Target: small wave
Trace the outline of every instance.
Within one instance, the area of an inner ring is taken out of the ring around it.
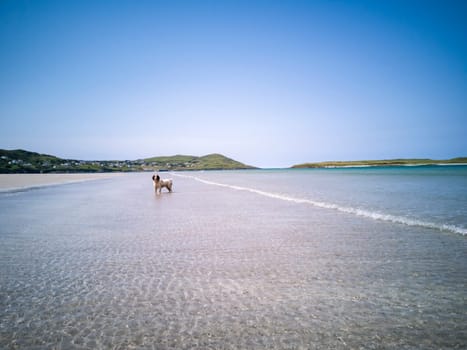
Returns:
[[[17,193],[26,192],[37,190],[45,188],[59,186],[59,185],[63,185],[63,183],[51,183],[49,184],[31,185],[19,187],[12,187],[8,188],[0,189],[0,194],[13,194]]]
[[[32,191],[48,188],[61,186],[81,183],[91,181],[104,180],[102,179],[78,179],[74,180],[68,180],[64,182],[55,182],[39,184],[21,186],[17,187],[11,187],[0,189],[0,194],[13,194]]]
[[[443,224],[414,219],[388,214],[350,207],[343,206],[331,203],[300,198],[291,197],[286,195],[270,192],[263,191],[257,189],[239,186],[220,183],[199,178],[200,177],[178,174],[173,174],[180,177],[190,178],[205,184],[217,186],[241,191],[245,191],[271,198],[302,204],[306,204],[321,208],[331,209],[346,213],[381,221],[396,223],[411,226],[416,226],[450,232],[463,235],[467,235],[467,229],[453,225]]]

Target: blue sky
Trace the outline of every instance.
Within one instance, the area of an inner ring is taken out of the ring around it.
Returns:
[[[273,1],[38,1],[4,0],[0,2],[0,148],[13,149],[19,148],[75,159],[134,159],[159,155],[220,153],[248,164],[263,167],[283,167],[310,161],[374,159],[408,157],[448,158],[467,155],[467,3],[463,1]]]

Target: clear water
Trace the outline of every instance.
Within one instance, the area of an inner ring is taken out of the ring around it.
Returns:
[[[467,235],[467,166],[421,166],[413,167],[403,166],[401,167],[380,167],[317,169],[277,170],[231,173],[227,176],[222,173],[202,173],[195,177],[200,180],[207,179],[213,182],[242,187],[246,190],[261,191],[263,195],[275,196],[287,200],[311,204],[315,206],[333,209],[379,220],[383,220],[412,225],[422,226]]]
[[[150,173],[130,174],[116,178],[0,194],[0,348],[13,349],[129,349],[349,349],[446,349],[467,347],[466,292],[467,288],[466,199],[466,167],[432,168],[282,170],[178,173],[164,176],[174,176],[174,192],[155,196]]]

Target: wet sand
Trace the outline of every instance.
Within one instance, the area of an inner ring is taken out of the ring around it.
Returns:
[[[0,174],[0,191],[14,190],[31,188],[54,185],[100,179],[108,178],[120,175],[115,173],[100,173],[98,174],[90,173],[84,174]]]
[[[0,197],[1,246],[0,253],[0,348],[113,349],[449,349],[467,347],[467,318],[465,314],[466,250],[465,238],[436,231],[368,220],[341,213],[272,199],[245,192],[211,186],[184,178],[174,178],[174,192],[155,195],[149,174],[135,174],[100,182],[89,182]]]

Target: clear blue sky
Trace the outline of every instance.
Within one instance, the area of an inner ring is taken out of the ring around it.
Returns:
[[[273,1],[130,1],[42,1],[2,0],[0,4],[0,148],[13,149],[19,148],[75,159],[134,159],[152,156],[182,154],[202,155],[217,152],[248,164],[263,167],[281,167],[309,161],[373,159],[407,157],[447,158],[467,155],[467,1],[382,1]]]

